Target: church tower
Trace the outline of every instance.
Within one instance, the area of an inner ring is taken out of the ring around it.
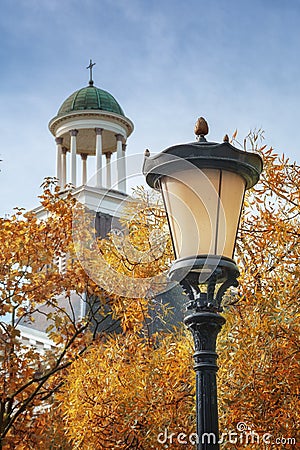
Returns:
[[[113,214],[126,196],[126,143],[134,128],[132,121],[126,117],[121,107],[114,97],[108,92],[95,86],[92,73],[94,64],[91,59],[88,68],[90,72],[90,78],[88,86],[81,88],[70,95],[61,105],[56,116],[49,123],[49,129],[55,138],[56,148],[56,176],[62,191],[67,187],[71,186],[73,194],[78,200],[90,209],[95,211],[99,211],[99,196],[103,199],[101,205],[102,213]],[[87,164],[89,164],[93,176],[88,178]],[[116,170],[111,171],[114,166]]]

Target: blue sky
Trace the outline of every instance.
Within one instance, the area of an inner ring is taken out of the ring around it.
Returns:
[[[40,184],[45,176],[55,175],[55,142],[47,127],[65,98],[88,83],[88,72],[85,68],[92,57],[96,63],[94,74],[95,85],[111,92],[135,125],[135,131],[128,141],[128,155],[142,154],[147,147],[154,153],[174,143],[192,141],[194,123],[201,114],[210,124],[210,140],[221,140],[225,133],[232,134],[237,127],[242,138],[250,129],[263,127],[267,143],[294,160],[300,161],[299,126],[300,74],[300,0],[279,1],[275,0],[185,0],[2,0],[0,22],[0,156],[2,160],[0,178],[0,216],[10,212],[14,206],[35,207]]]

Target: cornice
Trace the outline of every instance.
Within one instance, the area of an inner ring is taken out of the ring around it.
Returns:
[[[121,116],[117,114],[104,111],[98,112],[100,111],[88,110],[84,110],[82,111],[78,111],[72,112],[62,116],[56,116],[52,119],[50,121],[48,126],[51,133],[55,136],[56,131],[60,124],[68,122],[71,118],[72,119],[80,118],[78,119],[89,118],[110,119],[120,124],[125,125],[128,131],[128,136],[133,132],[134,126],[131,120],[126,117]]]

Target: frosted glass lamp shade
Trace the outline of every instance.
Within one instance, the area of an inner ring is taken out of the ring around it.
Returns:
[[[162,176],[161,181],[161,189],[168,217],[176,259],[208,255],[232,258],[234,250],[236,237],[246,185],[244,178],[238,174],[219,169],[200,169],[195,167],[191,169],[176,173],[172,176]]]

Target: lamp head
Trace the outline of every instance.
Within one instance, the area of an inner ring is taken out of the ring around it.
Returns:
[[[227,134],[222,143],[207,142],[205,136],[208,132],[207,122],[201,116],[196,123],[195,132],[199,140],[191,143],[174,145],[153,156],[145,155],[143,170],[147,184],[153,188],[161,191],[166,209],[173,246],[176,259],[170,271],[170,277],[180,282],[191,277],[191,273],[196,274],[198,285],[207,283],[214,277],[216,283],[223,283],[238,276],[238,269],[233,259],[236,237],[242,209],[245,191],[257,183],[263,167],[262,159],[258,154],[241,150],[230,144]]]

